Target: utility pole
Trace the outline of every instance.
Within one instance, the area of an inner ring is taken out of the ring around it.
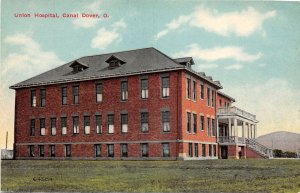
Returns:
[[[8,131],[6,131],[6,149],[7,151],[7,147],[8,135]]]

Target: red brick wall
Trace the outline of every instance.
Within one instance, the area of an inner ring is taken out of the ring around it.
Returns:
[[[124,102],[120,100],[120,78],[106,79],[101,81],[103,84],[103,102],[96,104],[95,85],[95,81],[89,81],[79,82],[79,104],[72,104],[72,89],[73,83],[67,83],[67,105],[61,105],[61,85],[49,85],[44,87],[46,90],[46,107],[40,107],[40,87],[35,87],[37,99],[37,107],[30,107],[30,92],[31,88],[17,89],[16,94],[16,133],[15,137],[16,147],[16,157],[28,156],[28,143],[33,143],[37,144],[46,143],[60,143],[95,142],[108,142],[131,141],[154,141],[175,140],[178,138],[177,133],[178,126],[177,119],[178,116],[177,97],[178,88],[176,83],[180,75],[176,72],[169,72],[170,80],[170,97],[166,99],[161,98],[160,88],[161,75],[158,73],[148,75],[148,80],[149,98],[146,100],[140,98],[140,76],[132,76],[128,77],[128,101]],[[72,145],[72,156],[94,156],[93,145],[82,145]],[[171,132],[166,133],[162,132],[161,113],[161,108],[170,108],[170,120]],[[140,132],[140,109],[148,109],[149,115],[149,133],[144,134]],[[121,133],[120,122],[120,114],[122,110],[128,110],[128,134]],[[107,134],[107,112],[113,111],[115,116],[114,122],[115,134]],[[96,134],[95,129],[95,116],[96,111],[102,113],[102,120],[103,134]],[[79,117],[79,134],[73,136],[72,127],[72,113],[77,113]],[[84,134],[83,119],[85,113],[89,113],[90,117],[90,134]],[[67,118],[67,135],[61,135],[60,118],[63,113]],[[42,115],[46,118],[46,135],[40,137],[39,120]],[[50,116],[56,116],[56,133],[55,137],[50,135]],[[161,156],[161,143],[148,146],[159,150],[159,153],[149,149],[150,156]],[[29,136],[30,117],[36,118],[35,127],[35,136]],[[176,153],[176,145],[171,145],[172,151],[174,157]],[[133,153],[134,156],[140,154],[140,146],[135,151],[139,153]],[[60,147],[58,146],[56,150],[57,154],[60,155]],[[25,146],[20,146],[20,143],[26,143]],[[45,145],[45,156],[48,151]],[[119,150],[116,150],[116,157],[118,154]],[[130,145],[128,148],[130,154]]]
[[[209,82],[202,80],[204,84],[204,99],[200,99],[200,80],[195,77],[190,78],[196,80],[196,86],[197,100],[193,101],[186,98],[186,73],[183,71],[173,72],[169,72],[170,82],[170,97],[166,99],[161,98],[161,73],[148,74],[148,80],[149,98],[145,100],[140,98],[140,75],[127,77],[128,83],[128,102],[121,101],[120,94],[121,78],[116,78],[100,80],[103,84],[103,101],[100,103],[96,103],[95,85],[95,80],[86,81],[75,83],[79,85],[79,104],[73,104],[72,97],[72,93],[73,83],[67,83],[67,105],[61,105],[61,89],[62,85],[53,85],[43,86],[46,90],[46,107],[40,107],[40,87],[35,87],[37,99],[37,107],[30,107],[30,92],[31,88],[17,89],[16,96],[16,133],[15,137],[16,147],[16,156],[20,158],[28,157],[28,144],[35,144],[35,155],[38,156],[38,144],[45,144],[45,157],[49,157],[49,144],[52,143],[56,145],[56,157],[64,157],[64,144],[71,144],[72,157],[94,157],[94,144],[102,143],[101,150],[104,157],[107,155],[106,143],[115,144],[115,157],[120,157],[120,143],[133,142],[128,144],[128,157],[141,157],[140,145],[139,142],[143,143],[149,141],[149,157],[162,157],[162,142],[170,141],[170,157],[176,157],[181,153],[188,155],[188,141],[195,143],[199,143],[199,156],[202,156],[202,142],[216,144],[216,136],[207,136],[207,117],[214,118],[216,124],[216,108],[207,105],[207,98],[206,89],[208,84],[212,89],[214,87]],[[186,122],[186,111],[195,112],[197,115],[197,134],[187,133]],[[170,108],[170,120],[171,132],[166,133],[162,132],[161,108]],[[149,114],[149,133],[140,133],[140,109],[147,109]],[[128,133],[121,133],[120,114],[122,110],[127,110],[128,114]],[[107,134],[107,112],[114,112],[114,134]],[[95,129],[95,113],[102,113],[102,134],[96,134]],[[72,129],[72,118],[74,112],[79,116],[79,134],[74,135]],[[61,135],[60,121],[61,115],[67,116],[67,135]],[[46,118],[46,136],[40,136],[39,120],[42,116]],[[84,121],[83,117],[87,112],[90,117],[90,134],[84,134]],[[50,136],[50,116],[56,116],[56,136]],[[35,118],[35,136],[29,136],[29,132],[30,118]],[[200,115],[204,115],[204,131],[200,131]],[[175,143],[176,139],[183,140],[183,143]],[[207,157],[208,155],[208,145],[206,145]],[[217,96],[215,102],[217,104]]]
[[[255,159],[259,158],[262,158],[259,154],[255,152],[248,148],[246,148],[246,158],[257,158]]]

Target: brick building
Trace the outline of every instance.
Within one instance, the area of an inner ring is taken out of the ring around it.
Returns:
[[[262,146],[255,141],[257,120],[254,115],[232,106],[233,98],[219,91],[222,87],[219,81],[215,81],[204,73],[195,72],[191,67],[194,63],[192,57],[173,59],[154,48],[141,49],[107,54],[83,57],[24,81],[9,87],[16,90],[15,101],[15,126],[14,153],[16,159],[170,159],[174,160],[179,159],[189,160],[227,158],[269,157],[270,150]]]

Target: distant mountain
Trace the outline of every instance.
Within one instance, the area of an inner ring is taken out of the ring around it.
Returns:
[[[300,134],[282,131],[278,132],[275,132],[264,135],[257,138],[257,141],[262,144],[270,148],[275,149],[280,149],[284,151],[291,151],[296,152],[299,150],[300,152]]]

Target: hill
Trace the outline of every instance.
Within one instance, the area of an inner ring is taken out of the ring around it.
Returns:
[[[296,151],[300,150],[300,134],[282,131],[278,132],[275,132],[264,135],[257,138],[257,141],[262,144],[273,149],[280,149],[284,151],[289,151],[298,152]]]

